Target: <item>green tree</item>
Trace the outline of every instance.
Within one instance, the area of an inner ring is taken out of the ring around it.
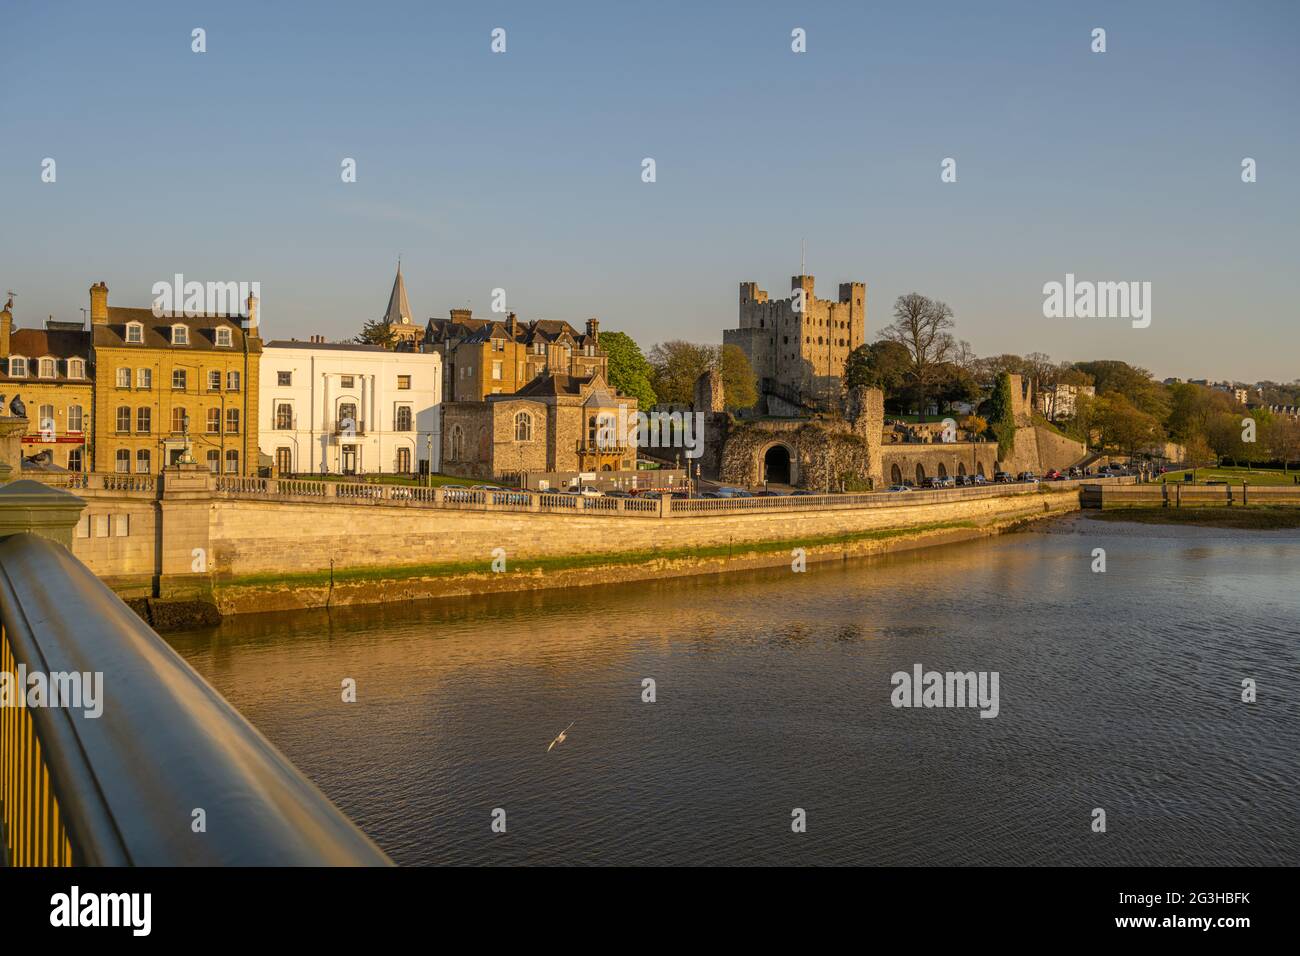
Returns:
[[[1016,424],[1013,411],[1013,398],[1009,372],[1004,371],[998,374],[991,396],[985,403],[984,416],[988,420],[991,434],[998,444],[998,458],[1005,461],[1009,458],[1014,447]]]
[[[659,402],[652,384],[654,371],[637,344],[630,336],[622,332],[602,332],[600,336],[600,347],[608,354],[608,383],[622,393],[637,399],[639,409],[647,410]]]
[[[724,344],[717,351],[717,367],[722,380],[725,405],[730,410],[749,409],[758,401],[757,377],[743,349],[733,344]]]
[[[393,349],[396,344],[396,335],[389,321],[381,320],[366,321],[361,332],[356,336],[355,341],[360,344],[379,345],[387,349]]]
[[[938,368],[955,354],[957,346],[951,331],[954,327],[953,312],[947,304],[916,293],[910,293],[898,297],[894,307],[894,322],[881,330],[881,337],[904,346],[908,352],[910,360],[909,372],[910,384],[914,388],[919,413],[924,417]]]
[[[891,340],[880,340],[871,344],[859,346],[851,352],[846,361],[844,383],[846,388],[863,387],[879,388],[884,392],[886,401],[897,398],[906,381],[910,362],[909,352],[905,346]]]
[[[660,403],[690,405],[694,398],[694,386],[699,376],[715,365],[714,348],[678,340],[656,344],[647,358],[653,370],[651,385]]]
[[[1103,449],[1130,455],[1151,444],[1163,439],[1163,432],[1157,419],[1138,408],[1122,393],[1112,392],[1099,398],[1095,404],[1095,426],[1098,431],[1100,443]]]
[[[1168,416],[1170,407],[1170,393],[1168,387],[1152,379],[1148,370],[1115,360],[1098,360],[1075,363],[1074,368],[1092,376],[1099,397],[1114,392],[1120,393],[1136,408],[1162,421]]]

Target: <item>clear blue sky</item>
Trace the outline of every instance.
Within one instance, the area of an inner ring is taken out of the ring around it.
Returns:
[[[1166,376],[1290,380],[1300,377],[1298,305],[1300,3],[535,3],[5,2],[0,9],[0,288],[15,290],[19,325],[80,317],[92,281],[107,280],[112,304],[148,306],[152,284],[180,271],[190,279],[261,281],[267,336],[348,335],[383,311],[399,252],[419,319],[469,304],[482,315],[496,286],[524,319],[592,317],[649,345],[672,337],[714,342],[736,321],[737,283],[746,279],[784,295],[807,236],[809,270],[826,296],[843,280],[868,282],[868,339],[888,320],[894,298],[913,289],[946,300],[978,353],[1045,351],[1058,359],[1123,358]],[[1123,320],[1043,319],[1041,286],[1070,272],[1081,278],[1153,282],[1153,324],[1139,331]],[[489,52],[492,28],[507,29],[507,54]],[[1106,28],[1108,53],[1089,52],[1092,28]],[[358,160],[358,183],[340,182],[342,158]],[[940,183],[939,162],[956,158],[958,182]],[[792,28],[807,29],[808,53],[790,52]],[[1241,183],[1240,161],[1257,159],[1259,182]],[[640,161],[655,157],[659,181],[642,184]],[[207,29],[207,53],[190,52],[192,28]],[[57,183],[39,181],[44,157],[57,160]]]

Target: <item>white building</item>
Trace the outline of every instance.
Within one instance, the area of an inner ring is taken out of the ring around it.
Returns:
[[[275,475],[304,474],[421,473],[428,469],[439,471],[442,364],[440,354],[414,351],[391,351],[378,346],[318,341],[272,341],[264,345],[260,361],[259,442],[261,452],[272,460]]]

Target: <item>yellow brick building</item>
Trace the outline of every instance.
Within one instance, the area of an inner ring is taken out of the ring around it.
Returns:
[[[0,313],[0,399],[5,415],[13,398],[21,396],[29,423],[22,441],[22,453],[26,458],[48,452],[49,465],[74,471],[88,469],[90,457],[87,442],[92,433],[93,367],[90,333],[79,323],[49,321],[45,329],[14,329],[11,297]]]
[[[107,287],[102,281],[91,287],[91,332],[95,359],[93,469],[104,472],[155,474],[190,453],[196,461],[221,474],[255,475],[258,467],[258,372],[262,344],[258,330],[257,299],[250,295],[246,303],[248,315],[155,316],[150,308],[109,307]]]

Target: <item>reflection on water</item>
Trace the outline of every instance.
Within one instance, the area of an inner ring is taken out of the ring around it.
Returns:
[[[211,631],[172,636],[174,646],[386,850],[401,863],[1300,864],[1300,598],[1296,591],[1300,535],[1111,525],[1076,517],[1035,532],[850,564],[544,593],[237,619]],[[919,662],[928,669],[999,671],[1001,712],[981,720],[977,710],[893,709],[889,675]],[[1259,701],[1240,702],[1241,679],[1257,680]],[[1106,809],[1108,833],[1089,832],[1094,807]],[[808,832],[790,832],[794,807],[807,810]],[[357,680],[358,703],[341,703],[343,679]],[[1107,573],[1090,572],[1094,547],[1106,548]],[[491,833],[491,813],[506,809],[507,833]],[[656,681],[657,703],[642,703],[642,679]],[[548,754],[547,744],[572,721],[567,739]]]

